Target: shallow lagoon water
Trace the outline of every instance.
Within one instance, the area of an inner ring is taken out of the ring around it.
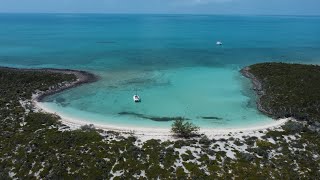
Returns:
[[[273,121],[256,110],[254,93],[250,89],[250,82],[238,73],[241,68],[251,64],[268,61],[276,61],[310,63],[319,63],[320,57],[320,17],[286,16],[208,16],[178,15],[97,15],[75,14],[0,14],[0,65],[4,66],[34,68],[44,67],[77,69],[90,71],[100,76],[101,80],[95,83],[75,88],[46,98],[45,105],[61,114],[85,120],[91,123],[109,124],[123,126],[150,127],[169,127],[172,122],[159,122],[152,120],[152,117],[172,117],[183,116],[201,127],[214,128],[246,127],[269,123]],[[133,103],[132,97],[136,89],[141,96],[143,101],[139,104]],[[216,41],[223,41],[223,46],[216,46]]]
[[[127,72],[123,72],[111,81],[108,77],[103,77],[106,79],[91,85],[74,89],[46,98],[47,103],[45,105],[51,109],[64,114],[72,114],[72,117],[85,120],[89,119],[93,122],[101,124],[107,122],[113,125],[120,124],[128,126],[147,127],[169,127],[172,122],[163,117],[183,117],[191,120],[201,127],[209,128],[236,127],[245,127],[249,125],[258,125],[270,123],[271,119],[264,116],[257,111],[252,101],[254,98],[249,95],[253,93],[249,90],[250,83],[247,79],[243,78],[238,71],[234,69],[218,68],[206,68],[202,67],[194,68],[189,67],[169,70],[156,71],[140,73]],[[135,92],[137,90],[142,99],[142,103],[134,103],[132,97]],[[164,118],[159,122],[153,118],[160,118]]]

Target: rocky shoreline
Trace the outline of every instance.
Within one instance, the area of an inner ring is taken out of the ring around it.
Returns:
[[[250,67],[244,67],[244,68],[240,70],[241,74],[245,77],[251,80],[253,87],[253,89],[256,93],[258,97],[257,96],[256,102],[258,110],[267,115],[273,118],[275,118],[272,112],[268,111],[262,106],[261,101],[261,97],[265,95],[265,91],[263,90],[263,86],[262,84],[257,77],[256,77],[251,73],[250,72]]]
[[[92,73],[85,71],[77,70],[65,69],[45,68],[36,69],[18,68],[4,67],[0,67],[0,70],[8,70],[21,71],[40,72],[58,73],[65,74],[71,74],[75,75],[76,79],[76,81],[65,83],[58,86],[53,87],[48,90],[44,92],[38,92],[36,96],[35,96],[33,100],[40,102],[47,96],[64,91],[65,90],[73,88],[81,85],[95,82],[99,80],[98,76]]]

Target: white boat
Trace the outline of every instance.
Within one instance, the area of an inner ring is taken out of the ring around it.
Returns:
[[[139,96],[138,95],[134,95],[133,98],[134,102],[141,102],[141,100]]]
[[[217,45],[221,45],[224,44],[220,41],[217,41],[216,44]]]

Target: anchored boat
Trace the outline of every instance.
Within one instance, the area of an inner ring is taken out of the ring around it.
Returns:
[[[140,102],[141,102],[141,100],[139,96],[138,95],[134,95],[133,98],[134,102],[137,102],[135,103]]]
[[[135,91],[135,95],[133,95],[133,101],[136,103],[141,102],[141,99],[137,92],[137,88]]]

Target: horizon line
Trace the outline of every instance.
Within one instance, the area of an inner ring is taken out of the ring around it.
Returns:
[[[248,16],[298,16],[303,17],[301,16],[308,17],[319,17],[320,15],[320,14],[259,14],[239,13],[228,13],[230,14],[221,13],[213,14],[215,13],[210,14],[210,13],[165,13],[140,13],[132,12],[128,13],[122,12],[111,12],[113,13],[105,12],[1,12],[0,10],[0,14],[88,14],[107,15],[183,15],[202,16]]]

